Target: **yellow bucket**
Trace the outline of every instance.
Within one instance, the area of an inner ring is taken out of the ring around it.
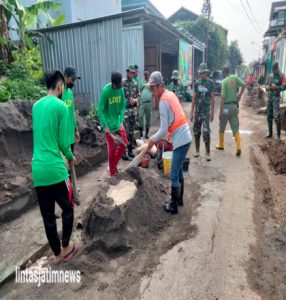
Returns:
[[[172,161],[173,151],[166,151],[168,152],[163,152],[162,159],[163,157],[163,163],[164,175],[166,176],[170,176],[171,166]]]

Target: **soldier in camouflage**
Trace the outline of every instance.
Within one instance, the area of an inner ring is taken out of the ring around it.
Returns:
[[[274,62],[272,69],[273,73],[269,76],[267,89],[268,91],[267,117],[269,133],[266,137],[267,138],[272,138],[273,132],[273,116],[276,124],[277,135],[277,139],[280,139],[281,133],[281,127],[280,104],[280,100],[281,96],[280,93],[286,89],[286,80],[284,75],[280,72],[278,62]]]
[[[123,157],[124,160],[128,160],[128,157],[135,158],[132,149],[135,144],[134,131],[136,126],[137,108],[139,104],[138,98],[139,96],[139,87],[138,83],[134,79],[136,72],[134,65],[130,65],[127,70],[127,78],[123,82],[123,87],[125,92],[125,96],[127,104],[125,115],[125,126],[127,133],[128,141],[128,156],[126,154]]]
[[[200,144],[201,128],[203,125],[203,139],[205,143],[206,153],[206,160],[209,161],[211,160],[210,153],[210,122],[212,122],[214,118],[214,84],[212,80],[207,77],[209,72],[207,68],[206,64],[202,63],[199,68],[200,78],[195,84],[191,114],[191,121],[194,122],[194,131],[196,151],[195,155],[196,159],[200,154]]]
[[[173,91],[176,95],[180,101],[181,102],[183,100],[184,96],[184,92],[183,87],[179,79],[179,74],[178,70],[174,70],[172,73],[171,82],[167,87],[169,91]]]

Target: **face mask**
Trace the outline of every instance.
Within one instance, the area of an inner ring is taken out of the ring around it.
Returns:
[[[176,84],[178,83],[178,80],[177,79],[173,79],[173,83]]]
[[[67,83],[67,87],[71,89],[75,86],[74,85],[73,83]]]
[[[57,96],[59,97],[57,98],[62,99],[62,93]]]

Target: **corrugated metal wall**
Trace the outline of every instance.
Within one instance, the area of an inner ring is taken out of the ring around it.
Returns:
[[[143,77],[144,61],[144,37],[143,26],[136,26],[132,27],[125,27],[123,30],[123,45],[124,43],[123,55],[122,59],[124,68],[125,68],[131,64],[137,64],[139,67],[139,77],[141,78]]]
[[[122,72],[124,78],[126,67],[129,63],[137,63],[142,69],[144,65],[144,49],[143,28],[133,28],[123,29],[122,24],[122,18],[115,18],[102,21],[49,31],[45,34],[54,42],[50,43],[45,37],[41,39],[40,44],[44,71],[53,68],[58,68],[62,70],[69,65],[76,67],[82,79],[78,81],[75,86],[75,93],[85,93],[90,95],[92,101],[97,102],[102,88],[106,83],[110,81],[110,75],[113,70],[118,70]]]

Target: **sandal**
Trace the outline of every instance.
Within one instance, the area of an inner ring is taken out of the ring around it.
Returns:
[[[73,241],[73,247],[71,251],[66,255],[63,257],[63,261],[66,262],[67,262],[73,258],[78,251],[80,246],[80,242],[79,240],[75,241],[77,242]]]
[[[55,266],[59,265],[59,263],[60,265],[63,260],[62,256],[61,259],[60,259],[56,262],[55,263],[56,256],[54,256],[53,261],[52,259],[54,266]]]

